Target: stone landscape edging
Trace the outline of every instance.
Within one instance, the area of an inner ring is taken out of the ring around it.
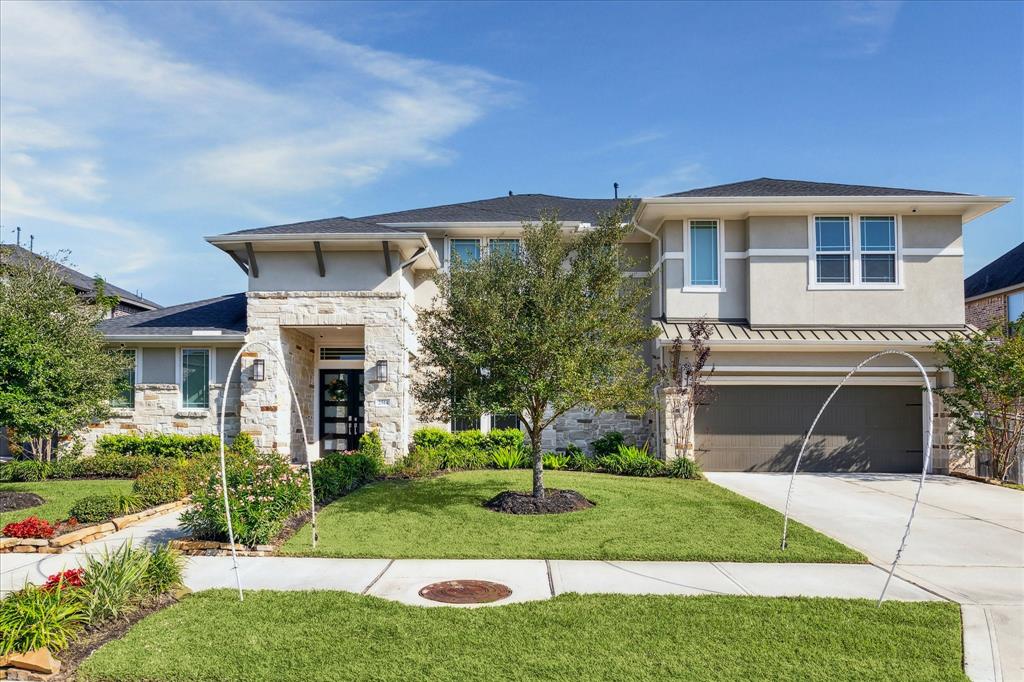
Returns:
[[[69,551],[82,545],[99,539],[150,518],[175,511],[188,505],[191,501],[187,498],[145,509],[136,513],[115,517],[105,522],[87,525],[48,539],[0,537],[0,553],[30,553],[57,554]]]

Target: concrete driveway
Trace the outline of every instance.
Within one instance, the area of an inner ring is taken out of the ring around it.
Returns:
[[[897,575],[963,605],[966,671],[974,680],[1024,680],[1024,492],[945,476],[928,478]],[[799,474],[795,484],[791,513],[792,517],[866,554],[872,562],[887,569],[898,547],[915,494],[918,476],[897,474]],[[782,512],[789,480],[787,474],[715,472],[707,474],[711,481]]]

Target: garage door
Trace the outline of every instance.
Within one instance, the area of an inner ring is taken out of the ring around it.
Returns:
[[[711,471],[791,471],[805,434],[821,405],[834,387],[788,386],[723,386],[715,388],[715,396],[711,404],[698,408],[695,425],[697,457],[704,469]],[[840,390],[821,418],[802,461],[801,471],[844,471],[909,472],[920,471],[922,458],[922,390],[914,387],[884,387],[846,386]]]

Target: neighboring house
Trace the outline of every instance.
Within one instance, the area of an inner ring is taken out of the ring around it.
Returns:
[[[624,244],[641,274],[652,274],[650,316],[662,332],[644,351],[653,369],[667,364],[671,343],[687,334],[686,321],[704,317],[713,323],[714,402],[699,410],[695,429],[697,457],[708,470],[785,470],[791,467],[802,437],[823,400],[847,372],[872,353],[891,347],[911,352],[923,362],[934,385],[949,385],[929,344],[964,331],[962,225],[1008,202],[1007,198],[763,178],[635,201],[633,231]],[[417,313],[431,304],[437,290],[430,277],[456,254],[463,259],[483,258],[491,250],[516,248],[523,221],[537,221],[545,211],[556,210],[566,230],[586,230],[618,201],[512,194],[498,198],[369,216],[328,219],[238,231],[206,238],[246,272],[249,291],[103,322],[109,340],[137,353],[136,388],[117,418],[89,429],[88,442],[105,433],[144,431],[215,432],[219,399],[227,389],[227,432],[249,432],[259,446],[299,459],[355,447],[362,431],[378,429],[390,459],[403,454],[419,421],[410,390],[417,351]],[[887,355],[850,381],[820,422],[806,465],[809,470],[920,471],[924,410],[920,377],[906,358]],[[544,434],[545,449],[585,444],[607,430],[621,430],[631,439],[648,439],[662,458],[683,455],[662,408],[642,417],[579,410],[564,416]],[[933,471],[965,465],[951,460],[946,420],[939,419]],[[451,425],[457,429],[516,425],[514,415],[486,415]],[[229,363],[245,341],[260,342],[282,354],[283,366],[262,345],[249,348],[229,378]],[[312,445],[305,444],[285,374],[292,379]],[[667,392],[658,394],[664,409],[678,398]]]
[[[1010,321],[1017,321],[1024,313],[1024,242],[990,263],[966,279],[964,283],[964,290],[967,322],[981,329],[986,329],[997,323],[1005,325]]]
[[[140,312],[160,309],[161,305],[105,281],[104,286],[106,295],[116,295],[119,299],[118,305],[108,315],[115,317]],[[54,261],[63,280],[85,299],[93,303],[96,292],[96,277],[91,277],[58,262]],[[13,264],[30,262],[34,259],[45,259],[46,257],[14,244],[0,244],[0,260],[10,259]]]

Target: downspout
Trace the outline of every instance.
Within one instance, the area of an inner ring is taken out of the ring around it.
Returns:
[[[658,458],[664,460],[663,454],[663,439],[661,417],[661,408],[663,387],[659,384],[655,391],[655,395],[658,402],[655,413],[655,420],[656,454]],[[635,229],[651,237],[658,245],[659,260],[662,252],[661,241],[659,236],[647,230],[635,222],[635,217],[633,224]],[[659,271],[658,282],[659,289],[658,293],[662,316],[664,316],[665,296],[663,284],[663,278]],[[661,357],[659,357],[657,362],[661,362]],[[659,347],[655,342],[655,349]],[[654,274],[652,269],[649,273]]]

